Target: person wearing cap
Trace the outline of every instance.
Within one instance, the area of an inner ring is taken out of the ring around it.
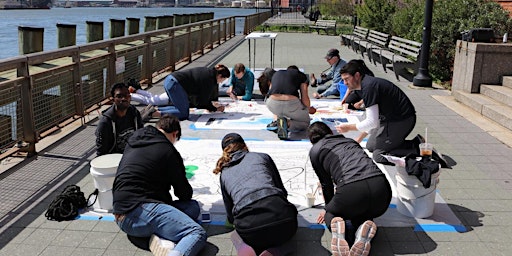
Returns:
[[[328,51],[325,58],[331,67],[327,74],[322,74],[320,78],[316,78],[314,74],[310,74],[311,87],[318,87],[317,92],[313,93],[313,97],[318,98],[316,99],[327,97],[333,95],[339,95],[338,84],[342,81],[339,72],[346,63],[346,61],[341,58],[338,50],[333,48]],[[331,84],[327,82],[332,81]]]
[[[163,115],[155,126],[147,126],[134,132],[129,139],[115,176],[112,192],[113,198],[113,212],[116,224],[128,235],[131,241],[145,240],[144,248],[148,247],[156,255],[180,256],[187,255],[197,255],[206,244],[207,235],[205,230],[196,222],[200,213],[199,203],[192,199],[193,191],[191,186],[186,177],[185,168],[182,157],[174,146],[181,136],[181,128],[177,116]],[[171,187],[175,198],[170,193]]]
[[[228,221],[234,225],[235,229],[231,237],[239,255],[259,255],[265,251],[274,255],[286,255],[291,249],[284,244],[295,235],[298,225],[296,207],[287,200],[288,193],[284,186],[278,170],[273,160],[269,155],[264,153],[250,152],[243,138],[238,133],[228,133],[222,140],[221,144],[223,152],[217,163],[213,173],[220,174],[220,185]]]

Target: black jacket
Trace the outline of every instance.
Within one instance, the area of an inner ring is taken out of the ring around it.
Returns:
[[[217,74],[214,68],[197,67],[184,70],[176,71],[171,74],[179,83],[187,93],[189,97],[191,107],[206,109],[210,111],[215,111],[218,109],[211,103],[218,100],[218,85],[216,75]]]
[[[330,202],[334,195],[334,187],[333,183],[338,187],[354,182],[381,175],[384,175],[378,167],[357,142],[350,138],[346,138],[342,135],[327,136],[316,143],[310,150],[309,156],[313,167],[320,181],[326,205]]]
[[[121,118],[117,117],[115,113],[115,105],[113,105],[103,113],[98,125],[95,133],[96,139],[97,156],[115,153],[123,153],[126,143],[128,139],[134,131],[143,127],[143,125],[139,111],[131,104],[126,115]]]
[[[125,151],[119,165],[113,187],[113,203],[114,213],[123,214],[132,210],[141,203],[150,202],[171,204],[173,199],[169,191],[172,186],[175,196],[182,200],[191,200],[193,191],[185,175],[185,168],[181,155],[170,141],[159,130],[152,126],[147,126],[142,129],[138,130],[130,137],[126,146]]]

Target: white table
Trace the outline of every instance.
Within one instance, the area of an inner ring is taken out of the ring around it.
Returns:
[[[256,68],[255,58],[256,54],[256,40],[259,39],[265,39],[270,40],[270,67],[274,69],[275,49],[275,42],[277,35],[277,33],[265,33],[253,32],[246,36],[245,39],[248,40],[249,52],[249,68],[253,67]],[[254,46],[253,57],[251,60],[251,41],[254,41]],[[254,65],[251,64],[253,63]]]

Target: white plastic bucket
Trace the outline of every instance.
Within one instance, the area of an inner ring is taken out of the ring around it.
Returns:
[[[122,157],[122,154],[109,154],[107,155],[99,156],[91,161],[90,166],[91,164],[90,172],[93,178],[94,184],[99,192],[95,203],[92,207],[96,210],[108,211],[112,211],[113,207],[113,201],[112,190],[115,177],[119,163]]]
[[[408,175],[404,167],[397,167],[397,173],[396,177],[397,183],[397,195],[398,199],[397,204],[397,210],[402,214],[409,217],[422,218],[429,218],[434,212],[436,188],[439,178],[440,171],[432,175],[431,180],[431,184],[429,188],[424,188],[422,183],[415,175]]]

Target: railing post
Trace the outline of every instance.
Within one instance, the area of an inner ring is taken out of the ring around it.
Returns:
[[[212,21],[209,22],[210,26],[210,49],[213,49],[214,47],[215,40],[214,39],[214,22]],[[218,32],[220,32],[219,30]]]
[[[192,61],[191,44],[191,26],[188,26],[186,30],[187,35],[186,46],[186,53],[188,57],[188,63],[191,63]]]
[[[85,115],[85,111],[83,95],[83,87],[80,75],[81,64],[80,59],[80,51],[78,50],[74,52],[73,53],[72,57],[73,65],[73,84],[75,85],[74,89],[75,97],[75,108],[78,115],[83,118]],[[82,120],[82,124],[84,124],[85,123],[83,119]]]
[[[115,44],[113,43],[109,43],[108,49],[109,55],[109,60],[107,68],[107,87],[110,88],[116,82],[116,78],[117,74],[116,73],[116,61],[117,61],[115,48]]]
[[[144,41],[146,45],[146,48],[145,53],[143,59],[145,64],[144,73],[144,77],[147,81],[147,85],[150,86],[152,85],[152,72],[153,74],[152,67],[152,51],[151,36],[147,35],[149,36],[146,36]]]
[[[32,86],[29,71],[28,64],[27,60],[22,63],[20,63],[17,69],[17,77],[24,77],[21,87],[21,102],[22,106],[23,132],[23,141],[29,144],[25,147],[21,148],[20,151],[27,153],[29,157],[37,154],[35,145],[38,139],[37,133],[35,129],[35,123],[33,104]]]
[[[174,53],[175,53],[174,49],[175,49],[174,43],[175,39],[175,30],[172,30],[169,35],[170,36],[169,47],[169,52],[170,70],[171,72],[175,70],[176,64],[176,58]]]
[[[76,44],[76,25],[74,24],[56,24],[58,32],[57,36],[58,38],[58,48],[77,45]]]
[[[20,26],[18,27],[19,47],[19,54],[22,55],[37,52],[43,52],[43,46],[44,28],[26,27]]]
[[[87,21],[86,20],[87,28],[87,43],[103,40],[103,22]]]

